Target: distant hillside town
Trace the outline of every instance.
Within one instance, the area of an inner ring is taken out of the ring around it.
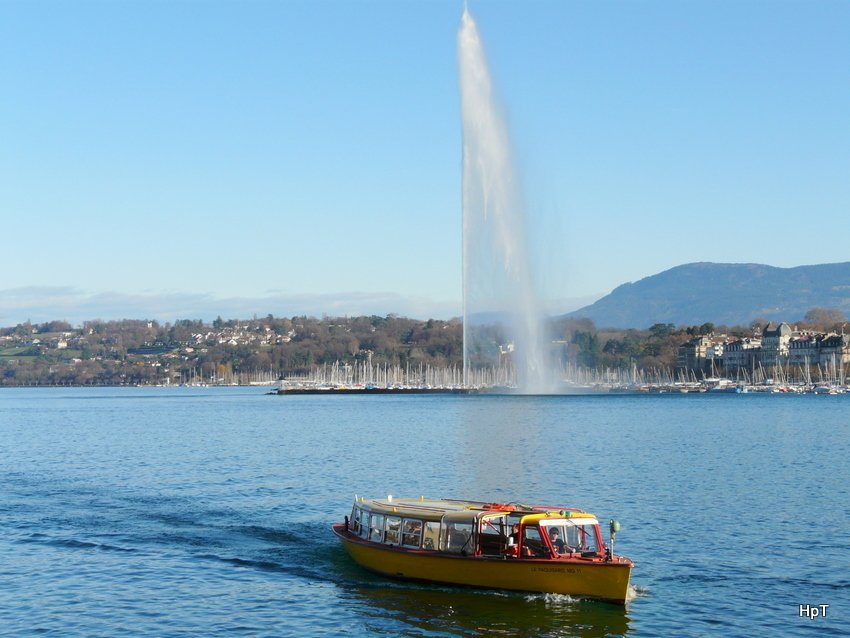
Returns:
[[[36,324],[28,322],[0,329],[0,386],[73,385],[226,385],[275,384],[281,375],[302,374],[340,362],[353,366],[385,367],[392,365],[447,367],[463,359],[460,349],[462,329],[459,320],[447,321],[436,320],[420,321],[390,315],[318,319],[314,317],[279,318],[271,315],[249,320],[215,320],[210,324],[197,320],[179,320],[172,324],[146,320],[88,321],[77,328],[62,320]]]
[[[394,315],[349,317],[265,317],[245,320],[179,320],[169,324],[150,320],[88,321],[77,327],[61,320],[37,324],[26,322],[0,329],[0,386],[115,385],[276,385],[280,380],[319,385],[386,384],[456,385],[462,383],[463,331],[462,320],[415,320]],[[843,332],[847,321],[842,311],[813,307],[797,325],[758,320],[747,326],[654,324],[647,329],[597,328],[590,319],[553,318],[548,353],[560,378],[575,387],[656,385],[724,377],[750,383],[776,379],[815,383],[831,379],[842,381],[850,364],[850,338]],[[490,346],[499,364],[494,368],[477,367],[474,384],[511,385],[512,344],[501,341],[495,328]]]
[[[730,337],[726,335],[700,335],[689,340],[678,348],[677,368],[709,374],[715,376],[722,373],[729,377],[754,379],[759,372],[762,378],[778,376],[799,381],[843,377],[845,368],[850,364],[850,335],[843,333],[828,333],[796,329],[784,322],[776,324],[771,322],[760,332],[751,337]]]

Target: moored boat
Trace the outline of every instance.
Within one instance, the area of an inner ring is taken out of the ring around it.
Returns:
[[[596,516],[578,509],[444,499],[408,498],[365,499],[356,497],[350,517],[332,527],[351,557],[363,567],[389,577],[510,590],[555,593],[599,599],[621,604],[626,602],[633,564],[631,560],[614,554],[614,539],[620,525],[611,520],[609,545],[605,545]]]

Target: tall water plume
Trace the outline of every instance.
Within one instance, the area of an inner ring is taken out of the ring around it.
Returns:
[[[547,362],[542,315],[529,263],[525,215],[516,171],[513,166],[507,126],[496,104],[491,77],[478,29],[469,11],[465,7],[458,35],[458,50],[463,138],[463,261],[464,381],[468,384],[474,368],[486,366],[498,366],[509,360],[514,368],[519,391],[529,393],[550,393],[555,384],[554,374]]]

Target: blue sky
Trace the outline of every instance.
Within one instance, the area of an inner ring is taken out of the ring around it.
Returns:
[[[463,4],[443,1],[281,2],[0,1],[0,326],[29,319],[196,318],[374,313],[446,318],[461,313],[461,149],[456,40]],[[509,126],[527,210],[532,253],[541,293],[554,309],[568,309],[617,287],[680,264],[697,261],[755,262],[784,267],[849,260],[850,163],[850,3],[839,1],[470,2]]]

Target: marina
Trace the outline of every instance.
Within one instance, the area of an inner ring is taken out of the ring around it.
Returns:
[[[741,371],[732,379],[719,376],[707,376],[688,370],[591,369],[572,365],[560,369],[555,383],[550,383],[542,394],[665,394],[669,393],[692,394],[704,393],[751,394],[807,394],[836,395],[850,392],[843,370],[814,375],[801,370],[796,373],[789,367],[776,366],[769,372],[761,368],[751,375]],[[413,369],[391,366],[344,365],[338,364],[317,366],[308,375],[284,376],[277,380],[272,394],[290,395],[309,394],[508,394],[523,393],[523,389],[518,385],[514,370],[507,366],[499,368],[482,368],[469,371],[470,385],[464,385],[460,368],[419,366]]]

